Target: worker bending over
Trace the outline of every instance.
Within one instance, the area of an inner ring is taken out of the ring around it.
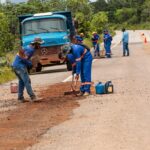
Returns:
[[[87,96],[89,95],[91,91],[90,92],[91,82],[91,77],[92,61],[92,56],[90,50],[87,46],[83,45],[79,45],[77,39],[74,38],[74,44],[71,45],[70,53],[66,56],[68,60],[69,60],[71,64],[72,63],[73,68],[73,72],[76,73],[75,79],[78,80],[79,78],[79,74],[81,79],[80,93],[79,95],[83,96],[81,95]]]

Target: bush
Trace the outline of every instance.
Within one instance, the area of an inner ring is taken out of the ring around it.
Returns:
[[[7,82],[15,78],[15,74],[14,73],[10,67],[0,67],[0,84]]]

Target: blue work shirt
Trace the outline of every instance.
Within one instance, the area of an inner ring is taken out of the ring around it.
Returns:
[[[128,43],[129,39],[129,35],[127,31],[123,32],[122,38],[122,42]]]
[[[29,46],[23,47],[23,49],[25,52],[25,54],[28,58],[29,59],[32,57],[35,51],[35,48],[31,47],[31,45],[27,45]]]
[[[76,64],[76,74],[80,74],[81,70],[81,61],[92,61],[92,56],[89,49],[87,49],[86,53],[83,55],[85,49],[86,48],[82,46],[77,44],[73,44],[71,47],[72,51],[72,56],[73,54]],[[83,58],[80,57],[84,56],[83,57]]]
[[[29,60],[23,58],[18,55],[16,55],[14,60],[12,64],[12,67],[19,68],[17,69],[23,68],[32,67],[32,62]]]
[[[100,38],[98,34],[94,34],[96,35],[93,35],[92,40],[93,45],[95,45],[99,42],[98,41]]]
[[[112,36],[111,35],[107,33],[108,34],[104,34],[103,39],[104,40],[104,44],[109,45],[110,45],[112,40]]]
[[[79,35],[78,35],[75,37],[79,43],[83,43],[83,38]]]

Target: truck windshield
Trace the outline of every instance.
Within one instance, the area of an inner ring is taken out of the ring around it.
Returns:
[[[42,19],[34,20],[26,21],[23,25],[23,35],[35,34],[52,32],[62,32],[66,31],[66,27],[65,22],[63,19],[57,18],[58,19],[54,18],[48,18],[44,19],[46,18]]]

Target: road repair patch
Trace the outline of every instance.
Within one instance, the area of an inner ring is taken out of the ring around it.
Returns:
[[[79,106],[77,99],[80,99],[74,95],[65,95],[64,97],[64,91],[66,91],[70,90],[70,83],[60,83],[47,87],[41,88],[40,91],[41,91],[39,95],[40,99],[34,103],[28,102],[17,104],[17,108],[8,112],[2,113],[0,113],[0,150],[16,150],[25,149],[25,148],[34,144],[38,142],[39,138],[42,135],[49,129],[54,126],[63,122],[66,120],[68,120],[71,114],[73,109]]]

